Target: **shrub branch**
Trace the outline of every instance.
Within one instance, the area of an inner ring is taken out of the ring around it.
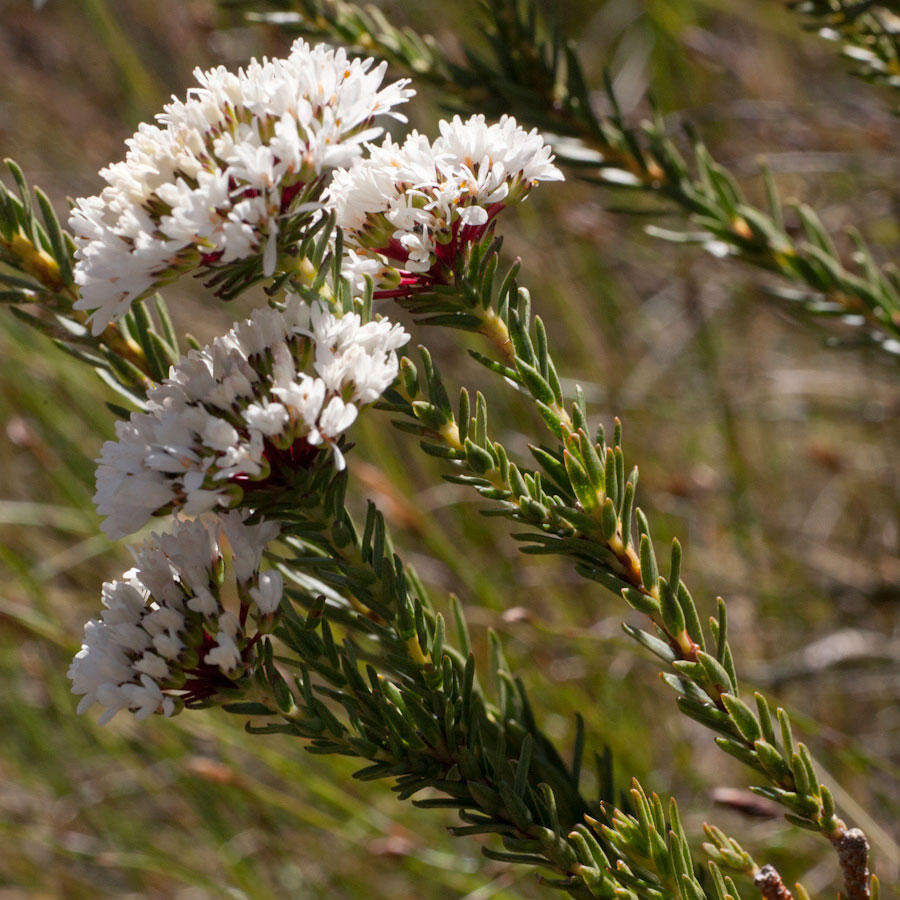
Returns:
[[[381,56],[394,66],[438,87],[452,107],[468,112],[514,113],[519,119],[549,133],[559,159],[582,179],[663,199],[694,225],[689,232],[650,227],[646,230],[653,235],[678,242],[699,243],[716,256],[730,256],[781,277],[783,283],[772,292],[802,317],[840,318],[857,340],[876,345],[895,361],[900,355],[900,274],[892,267],[879,267],[857,231],[849,232],[856,249],[851,263],[845,261],[815,211],[802,203],[789,206],[800,222],[800,237],[793,237],[785,227],[785,207],[768,172],[764,172],[769,196],[768,209],[749,202],[731,172],[712,158],[701,140],[691,137],[691,163],[677,148],[659,114],[635,126],[625,122],[608,78],[604,86],[613,113],[602,117],[595,112],[582,67],[572,44],[555,31],[549,35],[533,0],[484,0],[480,2],[488,53],[466,46],[463,62],[455,62],[432,38],[392,25],[378,9],[340,0],[218,0],[223,9],[242,10],[252,21],[272,24],[291,33],[341,42],[360,54]]]
[[[668,575],[661,574],[646,515],[635,506],[638,467],[628,468],[622,446],[622,424],[617,420],[609,443],[602,427],[591,432],[582,394],[567,406],[545,328],[539,316],[532,317],[530,296],[511,276],[497,277],[498,242],[489,235],[456,264],[454,282],[431,295],[416,293],[402,300],[404,306],[424,322],[481,333],[487,310],[506,325],[508,340],[493,325],[489,343],[498,350],[496,358],[469,351],[479,363],[530,398],[557,444],[530,447],[540,469],[529,469],[514,462],[505,447],[489,435],[487,402],[478,392],[472,417],[469,393],[463,388],[457,410],[452,406],[443,380],[427,350],[421,348],[422,373],[406,358],[397,389],[385,397],[382,407],[403,417],[394,421],[401,429],[419,435],[424,452],[445,460],[452,471],[445,479],[470,486],[493,504],[486,512],[527,526],[526,532],[513,534],[527,553],[564,555],[573,560],[577,572],[619,595],[650,622],[650,631],[624,625],[628,634],[667,665],[663,678],[676,692],[679,710],[717,733],[718,746],[762,775],[768,783],[752,790],[784,806],[788,821],[826,836],[838,848],[851,830],[836,814],[832,792],[818,781],[808,747],[794,742],[789,716],[782,708],[774,712],[762,694],[753,694],[754,709],[741,699],[734,658],[727,634],[727,605],[718,597],[718,611],[704,630],[691,593],[682,578],[684,557],[677,539],[671,545]],[[841,856],[848,897],[861,897],[849,872]],[[846,853],[862,851],[851,839]],[[861,872],[860,861],[854,856],[853,871]],[[512,345],[512,356],[499,350]]]

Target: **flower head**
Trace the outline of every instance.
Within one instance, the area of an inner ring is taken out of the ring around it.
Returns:
[[[362,143],[377,138],[382,129],[371,124],[377,115],[404,118],[393,109],[413,95],[405,80],[381,86],[387,64],[348,58],[346,51],[296,40],[287,59],[254,60],[235,74],[221,67],[195,73],[199,86],[190,89],[185,100],[173,99],[157,117],[157,124],[143,124],[127,144],[125,159],[100,171],[106,185],[99,195],[77,199],[69,221],[77,245],[75,277],[82,293],[76,307],[91,310],[94,334],[125,313],[133,301],[191,268],[233,261],[262,253],[263,272],[270,275],[274,267],[280,219],[308,208],[320,193],[322,172],[349,164],[361,151]]]
[[[352,277],[372,276],[379,288],[397,288],[397,294],[415,285],[439,282],[465,246],[480,239],[495,216],[506,207],[522,201],[537,182],[563,179],[549,148],[535,129],[527,133],[512,117],[504,116],[498,123],[488,124],[481,114],[463,121],[458,117],[440,123],[440,136],[432,142],[415,131],[400,145],[388,138],[379,146],[370,146],[368,155],[350,167],[336,171],[323,199],[335,211],[337,223],[344,231],[348,253],[343,270]]]
[[[263,307],[202,350],[191,352],[172,368],[170,376],[148,393],[147,412],[134,413],[116,426],[117,440],[104,443],[98,467],[95,500],[109,537],[120,537],[140,529],[152,515],[180,509],[192,515],[237,503],[247,491],[284,487],[301,472],[310,470],[330,451],[340,469],[344,464],[339,441],[363,407],[374,402],[394,380],[398,371],[396,350],[409,339],[402,327],[383,319],[363,323],[358,313],[335,315],[318,302],[310,306],[291,296],[283,312]]]
[[[277,525],[267,522],[247,526],[235,510],[208,525],[195,520],[178,522],[172,534],[155,535],[135,551],[135,566],[118,579],[102,585],[103,613],[85,625],[83,645],[67,671],[75,694],[83,695],[78,707],[79,714],[95,704],[105,707],[100,723],[107,721],[124,708],[141,720],[155,713],[170,716],[186,705],[196,705],[233,690],[255,665],[257,640],[270,628],[282,596],[281,575],[275,570],[259,571],[262,551],[278,535]],[[224,532],[231,547],[232,565],[225,566],[222,539]]]

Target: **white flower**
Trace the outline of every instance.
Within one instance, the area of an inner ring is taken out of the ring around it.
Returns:
[[[380,289],[402,294],[411,284],[440,282],[443,272],[467,244],[479,240],[499,210],[522,201],[538,182],[563,179],[553,160],[551,150],[536,130],[526,132],[509,116],[491,125],[479,114],[464,121],[457,117],[440,123],[440,136],[432,142],[414,131],[399,146],[388,137],[380,146],[369,146],[369,155],[348,168],[336,171],[323,199],[335,211],[337,223],[344,231],[347,250],[343,273],[358,285],[369,275]],[[418,275],[399,279],[396,270]]]
[[[264,542],[276,538],[278,527],[265,521],[250,527],[234,514],[226,522],[216,519],[209,526],[198,521],[179,521],[171,534],[154,535],[134,552],[136,565],[118,580],[104,584],[102,591],[103,613],[85,625],[83,644],[68,670],[73,693],[83,696],[77,711],[83,712],[95,703],[106,708],[99,721],[104,723],[125,708],[141,719],[156,713],[169,717],[184,705],[199,704],[233,688],[234,681],[253,669],[258,630],[271,628],[271,619],[258,623],[258,616],[271,617],[278,609],[282,592],[281,576],[278,572],[258,571]],[[219,545],[221,532],[227,529],[230,545],[243,547],[244,556],[239,560],[236,550],[233,569],[237,582],[235,609],[226,607],[220,598],[228,593]]]
[[[250,588],[249,593],[255,602],[260,613],[266,615],[274,613],[280,604],[283,593],[283,580],[281,574],[274,570],[268,570],[259,574],[257,587]]]
[[[76,200],[69,222],[76,241],[75,279],[82,292],[76,308],[90,310],[94,334],[125,313],[133,301],[189,269],[261,254],[264,274],[271,275],[275,267],[280,219],[313,206],[322,187],[322,173],[349,164],[360,154],[363,143],[378,137],[383,129],[371,125],[376,116],[387,115],[406,121],[394,108],[412,96],[407,79],[382,86],[387,64],[349,58],[346,51],[296,40],[287,59],[254,60],[234,74],[221,67],[194,73],[199,85],[190,89],[185,100],[173,99],[156,118],[158,125],[143,124],[127,142],[125,159],[99,172],[106,184],[99,195]]]
[[[294,380],[273,388],[273,393],[282,400],[286,407],[292,407],[304,422],[313,423],[317,421],[322,408],[326,392],[325,382],[320,378],[315,378],[303,373]]]
[[[490,203],[514,197],[518,191],[526,191],[541,181],[562,180],[563,176],[553,162],[552,151],[535,128],[528,133],[519,126],[513,117],[503,116],[498,123],[487,125],[484,115],[476,115],[464,121],[457,115],[450,121],[443,120],[439,124],[440,136],[433,144],[434,153],[443,159],[446,173],[461,174],[467,181],[466,190],[484,203]]]
[[[337,316],[318,303],[310,307],[292,296],[283,312],[263,308],[200,351],[192,352],[173,367],[170,376],[148,393],[147,408],[116,425],[117,440],[104,443],[98,463],[95,500],[106,534],[115,539],[140,529],[151,516],[179,509],[193,516],[233,504],[258,487],[286,486],[293,472],[297,476],[317,463],[324,449],[332,450],[338,468],[344,465],[338,442],[361,408],[376,401],[399,373],[396,350],[409,339],[402,327],[383,319],[364,323],[356,312]]]
[[[278,534],[278,527],[276,523],[263,521],[254,525],[247,525],[238,511],[233,510],[220,517],[223,532],[227,538],[233,554],[232,563],[238,583],[244,584],[254,578],[259,567],[264,550]]]
[[[323,438],[333,438],[349,428],[355,419],[357,414],[356,408],[353,404],[344,402],[341,398],[336,396],[331,399],[323,410],[319,419],[319,432]]]
[[[226,631],[219,631],[215,637],[216,645],[204,656],[204,662],[218,667],[226,673],[238,667],[241,661],[240,651],[231,636]]]

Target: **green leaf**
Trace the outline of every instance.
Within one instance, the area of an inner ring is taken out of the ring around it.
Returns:
[[[628,604],[636,610],[646,615],[651,616],[656,615],[659,611],[659,603],[655,598],[644,592],[628,586],[621,591],[622,595]]]
[[[729,691],[734,689],[728,673],[722,665],[713,657],[702,651],[698,651],[698,659],[705,671],[710,684],[714,685],[721,691]]]
[[[611,498],[607,497],[604,502],[601,514],[601,527],[604,540],[608,542],[615,536],[618,526],[618,519],[615,507]]]
[[[466,458],[469,466],[478,474],[483,474],[490,471],[494,468],[495,462],[493,457],[490,452],[480,447],[467,437],[464,443]]]
[[[657,588],[659,579],[658,568],[656,558],[649,535],[644,534],[641,536],[640,547],[641,575],[643,584],[646,589],[651,591]]]
[[[737,697],[727,693],[723,693],[721,698],[741,734],[749,743],[753,743],[762,737],[762,731],[751,709]]]
[[[276,711],[270,708],[261,702],[253,701],[239,701],[221,705],[222,709],[227,712],[238,715],[259,716],[257,715],[273,716],[277,714]]]
[[[666,629],[674,636],[681,635],[685,630],[685,617],[681,606],[675,596],[667,580],[663,578],[658,579],[662,618]]]
[[[535,399],[550,407],[556,400],[554,393],[550,385],[538,371],[523,361],[518,359],[515,364],[525,386]]]

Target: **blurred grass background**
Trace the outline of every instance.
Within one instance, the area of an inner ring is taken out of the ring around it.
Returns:
[[[627,454],[642,467],[640,497],[661,542],[677,534],[685,545],[689,583],[704,611],[712,612],[716,593],[727,595],[740,673],[793,711],[826,771],[853,796],[837,798],[873,840],[875,868],[896,879],[898,739],[898,388],[896,372],[866,352],[825,349],[816,328],[799,325],[764,298],[758,273],[645,237],[640,216],[621,215],[622,197],[571,182],[538,190],[514,223],[504,219],[508,252],[524,256],[524,278],[558,348],[566,378],[580,380],[595,418],[624,418]],[[193,714],[138,725],[123,716],[103,730],[76,714],[64,672],[104,581],[124,568],[128,552],[101,537],[91,503],[94,458],[112,429],[101,382],[4,312],[0,326],[0,897],[528,897],[542,894],[532,875],[481,859],[476,843],[446,836],[447,819],[394,802],[385,785],[355,784],[350,763],[310,756],[283,737],[251,738],[223,715]],[[713,801],[748,784],[746,773],[712,746],[710,736],[679,716],[654,664],[620,633],[623,605],[558,562],[519,556],[505,525],[480,517],[470,492],[436,480],[431,462],[375,413],[359,425],[355,468],[363,494],[380,502],[402,547],[442,605],[451,590],[461,596],[478,639],[489,625],[499,630],[549,733],[568,748],[579,709],[595,749],[610,745],[621,785],[638,775],[647,788],[676,795],[692,833],[712,820],[815,894],[836,892],[834,856],[822,842],[756,810],[754,817]],[[897,125],[884,94],[847,76],[833,47],[802,33],[778,0],[567,0],[553,4],[555,16],[573,33],[595,82],[609,65],[627,112],[642,113],[650,84],[667,113],[695,121],[715,154],[761,196],[757,162],[764,154],[784,190],[814,205],[832,230],[856,224],[884,260],[898,257]],[[0,153],[14,157],[63,211],[67,197],[96,191],[98,167],[121,156],[122,140],[172,93],[184,93],[194,65],[239,64],[252,54],[285,49],[278,35],[240,28],[220,33],[210,3],[197,0],[50,0],[39,10],[20,0],[0,0]],[[436,34],[445,44],[479,39],[471,2],[400,1],[382,4],[390,16]],[[179,326],[206,340],[252,303],[223,308],[184,282],[167,295]],[[492,425],[507,445],[525,451],[534,423],[511,394],[488,382]],[[439,353],[448,382],[478,386],[485,380],[457,346]],[[414,125],[431,129],[439,111],[426,95],[412,110]]]

